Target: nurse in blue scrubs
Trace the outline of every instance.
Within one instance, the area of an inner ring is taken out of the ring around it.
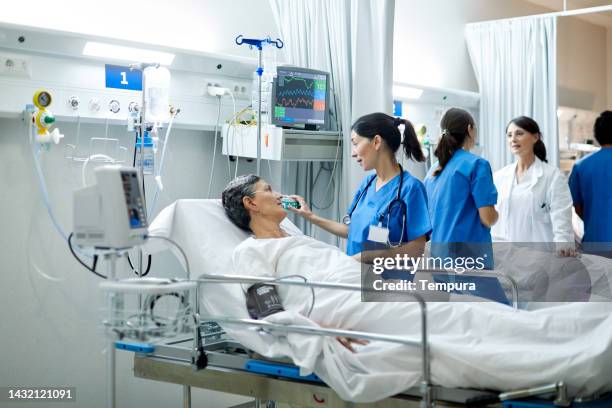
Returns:
[[[569,179],[569,185],[576,213],[584,222],[584,236],[582,240],[582,248],[584,252],[595,254],[612,258],[612,190],[609,186],[612,176],[612,111],[605,111],[596,119],[594,127],[594,135],[602,149],[582,159],[575,164]]]
[[[490,227],[498,220],[498,214],[494,207],[497,202],[497,191],[493,181],[492,173],[489,163],[484,159],[469,152],[476,142],[476,129],[474,120],[467,110],[452,107],[442,116],[440,124],[442,134],[434,153],[438,160],[431,168],[425,180],[425,185],[429,202],[429,210],[431,217],[433,230],[431,239],[433,243],[491,243]]]
[[[484,159],[469,152],[476,142],[476,129],[473,117],[463,109],[451,108],[442,116],[440,124],[442,134],[434,153],[438,160],[431,168],[425,180],[429,209],[433,231],[431,237],[431,255],[435,257],[459,259],[468,257],[473,259],[482,258],[476,266],[483,265],[485,269],[493,269],[493,255],[490,228],[498,220],[498,214],[494,207],[497,202],[497,191],[493,181],[492,173],[489,163]],[[478,283],[477,288],[487,292],[484,297],[502,297],[494,281]],[[482,291],[478,291],[477,295],[483,295]]]
[[[424,161],[424,156],[413,127],[409,121],[380,113],[373,113],[361,117],[352,125],[352,155],[365,171],[374,170],[374,174],[365,176],[354,196],[346,214],[340,222],[319,217],[313,213],[301,197],[292,196],[300,202],[301,208],[293,211],[320,227],[334,234],[347,239],[347,254],[364,263],[371,263],[376,258],[406,254],[412,257],[418,257],[422,255],[425,243],[431,231],[425,189],[422,183],[408,172],[403,170],[395,155],[401,145],[408,158],[417,161]],[[404,126],[403,139],[399,126]]]

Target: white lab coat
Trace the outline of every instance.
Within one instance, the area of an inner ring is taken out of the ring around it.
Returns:
[[[499,170],[494,173],[494,182],[498,191],[498,203],[496,207],[499,214],[499,220],[491,229],[492,236],[494,241],[524,242],[543,242],[574,243],[574,236],[572,226],[572,199],[567,181],[559,169],[536,158],[529,171],[533,171],[526,187],[528,192],[526,201],[524,193],[521,202],[517,202],[516,197],[510,201],[510,196],[516,187],[515,180],[516,162]],[[525,206],[519,209],[530,213],[528,217],[532,223],[514,228],[509,224],[513,222],[511,213],[516,205]]]

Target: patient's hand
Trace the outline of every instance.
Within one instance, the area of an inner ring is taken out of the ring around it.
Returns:
[[[576,246],[567,246],[569,247],[562,248],[557,250],[557,256],[562,257],[573,257],[575,258],[580,257],[580,253],[578,251],[575,247]]]
[[[337,336],[336,339],[338,342],[350,351],[354,353],[356,352],[352,346],[352,343],[363,345],[365,345],[369,344],[369,341],[364,339],[357,339],[341,336]],[[321,327],[326,328],[330,328],[331,326],[320,324]]]
[[[356,352],[352,346],[351,344],[353,343],[362,345],[366,345],[369,344],[369,340],[360,339],[356,339],[344,337],[336,337],[336,340],[342,345],[346,348],[353,353],[355,353]]]

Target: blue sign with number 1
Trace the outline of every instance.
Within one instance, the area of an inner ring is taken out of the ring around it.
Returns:
[[[110,88],[141,91],[142,89],[142,71],[138,70],[130,70],[129,67],[105,64],[105,74],[106,88]]]
[[[403,105],[402,101],[393,100],[393,115],[397,117],[401,117],[403,113]]]

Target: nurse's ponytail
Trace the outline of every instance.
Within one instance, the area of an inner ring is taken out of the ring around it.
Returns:
[[[358,118],[352,126],[352,130],[359,136],[371,139],[378,135],[383,139],[394,155],[402,144],[407,157],[415,161],[421,162],[425,160],[424,155],[411,122],[405,119],[393,117],[383,113],[372,113]],[[403,124],[404,126],[403,138],[398,127]]]
[[[414,161],[421,162],[425,161],[425,159],[420,143],[418,139],[414,128],[412,124],[409,120],[397,118],[399,119],[398,124],[404,124],[404,131],[402,141],[403,150],[408,158],[412,158]]]
[[[536,142],[533,147],[533,151],[536,157],[538,157],[542,162],[547,162],[546,153],[546,148],[542,140],[542,135],[539,126],[535,120],[529,117],[525,116],[520,116],[511,120],[508,124],[506,128],[506,134],[511,123],[525,131],[538,136],[538,140]]]
[[[450,108],[444,114],[440,121],[441,135],[436,148],[434,154],[438,159],[438,168],[434,171],[433,176],[440,174],[444,168],[452,158],[455,152],[463,146],[466,139],[469,135],[468,130],[469,126],[475,126],[474,120],[470,113],[462,109],[456,108]]]

